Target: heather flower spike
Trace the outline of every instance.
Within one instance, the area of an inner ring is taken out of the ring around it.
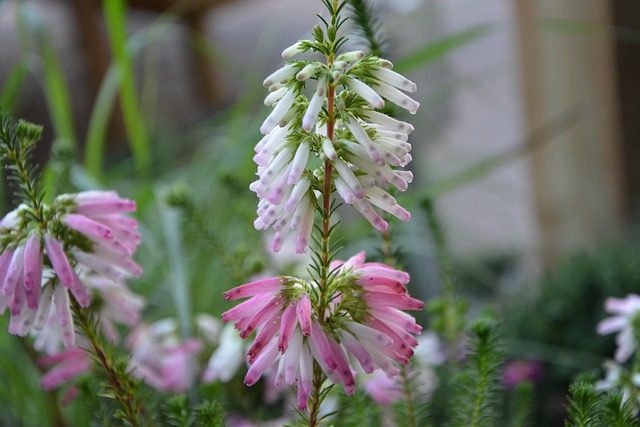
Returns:
[[[37,208],[42,212],[36,214],[33,207],[22,205],[2,218],[0,234],[5,249],[0,256],[0,280],[2,292],[0,296],[0,309],[9,308],[11,314],[10,333],[25,336],[33,326],[40,330],[43,320],[47,318],[52,298],[55,303],[59,326],[63,332],[63,341],[67,347],[73,346],[75,341],[70,296],[82,307],[88,307],[91,302],[91,294],[86,283],[87,275],[93,274],[111,283],[113,287],[122,287],[122,279],[127,276],[139,276],[142,270],[131,258],[140,242],[136,221],[121,214],[135,210],[135,202],[121,198],[114,192],[90,191],[74,194],[65,194],[57,197],[50,206],[42,204]],[[126,290],[120,293],[124,299],[119,304],[126,310],[126,302],[137,297],[129,296]],[[39,216],[49,218],[45,224],[35,224],[33,218]],[[116,337],[112,326],[107,325],[110,337]],[[50,280],[52,274],[57,280]]]
[[[414,127],[378,111],[385,106],[386,100],[414,114],[420,104],[405,94],[416,92],[416,84],[392,70],[392,62],[358,51],[338,52],[341,42],[334,34],[341,20],[337,15],[346,2],[326,1],[333,20],[325,31],[318,25],[314,32],[315,39],[299,41],[283,51],[282,57],[290,61],[264,79],[264,85],[270,92],[265,99],[265,105],[274,107],[260,128],[264,136],[255,147],[258,179],[250,187],[260,200],[254,225],[258,229],[274,228],[275,233],[271,247],[274,252],[279,251],[287,234],[295,233],[296,253],[306,252],[312,228],[312,214],[319,202],[318,195],[322,193],[325,173],[330,173],[337,192],[342,200],[356,209],[378,230],[385,231],[388,225],[377,209],[387,212],[403,221],[409,221],[410,215],[385,189],[388,183],[403,192],[412,180],[411,172],[400,170],[411,161],[409,135]],[[319,52],[325,55],[326,61],[295,59],[306,51]],[[331,123],[331,136],[327,135],[327,123]],[[309,85],[311,92],[303,91]]]
[[[337,35],[344,21],[339,14],[348,2],[341,0],[322,0],[330,14],[313,31],[313,40],[301,40],[284,50],[285,65],[268,76],[263,83],[269,91],[263,104],[273,108],[259,128],[264,137],[256,144],[254,160],[257,165],[257,179],[249,187],[259,198],[255,228],[261,230],[274,229],[270,250],[278,252],[292,233],[297,253],[307,252],[313,240],[311,277],[278,277],[262,279],[237,287],[225,293],[227,300],[247,299],[221,315],[224,321],[233,323],[241,338],[255,337],[247,353],[250,366],[244,381],[250,387],[267,373],[273,386],[292,385],[297,386],[298,410],[308,412],[304,421],[315,426],[318,419],[324,380],[341,385],[347,395],[354,393],[356,385],[355,365],[369,373],[380,371],[391,379],[399,373],[399,364],[408,364],[418,343],[415,337],[423,329],[404,310],[422,310],[425,304],[409,296],[407,286],[410,275],[385,265],[365,262],[364,251],[344,262],[332,261],[335,251],[330,239],[334,228],[331,218],[335,205],[335,195],[362,215],[378,231],[387,231],[388,225],[385,213],[407,222],[411,216],[388,191],[389,186],[404,192],[414,176],[403,168],[411,161],[411,145],[408,140],[414,126],[379,111],[389,102],[414,114],[420,105],[406,93],[416,92],[416,85],[393,70],[390,61],[359,51],[342,51],[344,40]],[[300,59],[299,55],[308,51],[324,55],[324,60]]]

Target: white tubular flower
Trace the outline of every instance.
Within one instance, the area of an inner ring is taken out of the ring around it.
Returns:
[[[376,162],[380,159],[380,152],[369,136],[364,128],[360,124],[356,119],[351,119],[345,122],[345,124],[352,133],[354,138],[363,146],[367,153],[371,161]]]
[[[264,100],[264,105],[267,106],[271,106],[281,99],[288,91],[287,87],[283,86],[275,90],[268,95]]]
[[[296,74],[296,79],[299,81],[303,81],[308,79],[314,76],[321,67],[321,64],[318,62],[312,62],[304,67],[301,71]]]
[[[350,51],[340,54],[336,59],[336,61],[353,62],[354,62],[361,59],[365,56],[365,52],[361,51]]]
[[[302,121],[302,128],[307,131],[311,130],[315,125],[319,113],[323,106],[326,94],[327,78],[321,78],[318,82],[315,92],[310,101]]]
[[[272,136],[260,142],[259,154],[254,159],[259,163],[258,172],[258,180],[250,185],[250,189],[256,193],[260,199],[257,211],[258,218],[254,222],[254,228],[259,229],[267,229],[271,227],[276,231],[271,244],[271,250],[277,253],[282,247],[286,236],[289,231],[297,231],[297,242],[296,249],[299,254],[306,251],[313,224],[314,204],[310,203],[309,189],[311,182],[304,174],[310,151],[309,141],[301,141],[297,147],[293,145],[286,145],[285,131],[276,130]]]
[[[296,75],[300,68],[300,66],[296,63],[290,63],[277,70],[270,75],[265,79],[263,83],[264,87],[268,88],[276,84],[285,83],[292,79]]]
[[[368,119],[370,123],[379,125],[389,129],[390,130],[394,130],[408,135],[413,132],[414,128],[410,123],[398,120],[382,113],[374,111],[367,111],[362,112],[364,113],[364,118]]]
[[[383,97],[400,107],[406,109],[410,114],[415,114],[418,109],[420,105],[419,103],[403,93],[399,90],[390,84],[381,81],[376,83],[374,87],[375,91],[379,93]]]
[[[385,104],[384,101],[376,91],[359,80],[353,77],[349,76],[345,76],[342,81],[351,88],[355,92],[367,102],[371,107],[379,109],[383,108]]]
[[[374,186],[365,188],[365,193],[370,203],[387,212],[393,215],[399,219],[405,222],[409,221],[410,217],[410,213],[399,205],[397,203],[395,199],[391,195],[381,188]]]
[[[273,110],[265,120],[260,128],[260,132],[265,135],[273,131],[274,128],[279,124],[282,119],[292,106],[296,98],[296,93],[293,89],[289,89],[286,93],[277,103]]]
[[[297,183],[300,179],[306,167],[307,162],[309,157],[310,149],[309,143],[307,141],[303,141],[298,147],[295,153],[295,155],[291,164],[291,170],[288,177],[287,184],[293,185]]]
[[[309,41],[298,41],[284,50],[282,54],[283,59],[288,59],[298,54],[305,52],[308,48],[304,43]]]
[[[344,182],[351,190],[357,199],[361,199],[365,197],[365,192],[353,171],[349,167],[344,161],[340,159],[336,159],[333,164],[339,176]]]
[[[323,152],[326,157],[330,160],[335,160],[337,157],[337,153],[331,141],[327,138],[323,138],[322,147]]]
[[[413,93],[417,90],[416,84],[398,73],[387,68],[381,67],[371,73],[381,81],[402,90],[406,92]]]

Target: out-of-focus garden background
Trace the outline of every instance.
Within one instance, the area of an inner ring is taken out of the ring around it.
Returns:
[[[634,0],[377,0],[387,55],[397,69],[417,83],[420,109],[412,121],[417,129],[411,136],[415,180],[409,193],[397,197],[413,214],[411,223],[397,227],[397,238],[413,280],[412,294],[427,300],[441,293],[434,250],[421,206],[425,199],[434,201],[456,264],[457,285],[477,312],[491,306],[502,319],[509,360],[526,359],[544,365],[538,385],[539,426],[561,419],[566,384],[581,370],[599,371],[603,358],[612,356],[613,338],[596,337],[595,324],[604,317],[603,298],[640,291],[640,242],[636,231],[640,210],[640,4]],[[114,186],[121,194],[137,200],[144,239],[138,258],[146,274],[131,287],[148,299],[147,314],[151,319],[204,312],[216,315],[229,307],[220,294],[266,267],[279,273],[280,265],[297,263],[295,256],[273,258],[259,250],[264,238],[251,227],[257,201],[248,188],[255,172],[251,159],[260,124],[266,115],[262,79],[282,63],[280,51],[299,39],[308,38],[322,4],[309,0],[131,1],[123,16],[109,0],[0,0],[0,104],[14,115],[45,126],[45,135],[38,154],[43,165],[53,145],[54,164],[77,163],[61,190]],[[1,420],[7,425],[43,425],[23,417],[32,410],[40,414],[50,403],[38,387],[38,370],[25,362],[25,351],[15,336],[0,337]],[[366,226],[345,212],[349,241],[362,240],[371,251],[381,243]],[[177,283],[190,289],[190,299],[174,304]],[[11,206],[11,194],[5,187],[3,215]],[[177,201],[181,209],[166,207],[167,194]],[[345,256],[359,249],[356,244],[345,247]],[[428,317],[419,317],[428,329]]]

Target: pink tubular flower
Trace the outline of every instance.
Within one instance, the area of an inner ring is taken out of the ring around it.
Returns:
[[[92,271],[116,282],[124,276],[140,276],[142,272],[141,268],[132,260],[132,256],[135,252],[141,240],[141,236],[137,231],[138,222],[121,214],[135,211],[136,205],[134,201],[120,198],[114,191],[89,191],[71,195],[59,196],[60,204],[70,199],[74,204],[67,214],[60,216],[65,225],[83,235],[90,243],[90,249],[74,248],[71,251],[80,268],[84,271]]]
[[[352,355],[367,374],[380,368],[390,379],[399,372],[395,363],[408,363],[418,342],[414,336],[422,330],[413,317],[400,310],[421,310],[425,304],[408,296],[406,285],[409,280],[408,274],[381,264],[364,262],[365,253],[361,252],[345,262],[335,262],[330,266],[334,273],[331,280],[340,284],[341,291],[327,303],[322,325],[317,317],[318,284],[295,278],[267,278],[243,285],[224,293],[228,300],[250,298],[224,313],[221,318],[226,322],[232,321],[244,339],[257,330],[257,335],[247,355],[251,366],[245,378],[246,385],[253,385],[270,366],[276,368],[275,385],[296,384],[298,389],[298,409],[305,410],[312,385],[312,367],[315,360],[330,380],[342,385],[347,395],[355,391],[354,371],[349,360]]]
[[[621,299],[617,298],[608,298],[605,302],[605,310],[614,315],[603,320],[597,325],[597,332],[602,335],[619,332],[616,338],[618,347],[615,354],[615,359],[617,363],[622,363],[629,359],[636,350],[637,346],[634,330],[634,322],[640,317],[640,296],[635,294],[630,294],[625,298]]]

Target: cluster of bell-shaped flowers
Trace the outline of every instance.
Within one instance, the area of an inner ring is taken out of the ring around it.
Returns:
[[[263,85],[271,91],[265,99],[265,105],[274,107],[259,129],[264,136],[255,146],[258,179],[249,186],[260,198],[254,225],[257,229],[273,228],[275,232],[270,249],[277,252],[289,232],[296,232],[296,252],[306,252],[313,226],[315,204],[321,191],[325,160],[329,161],[336,173],[333,180],[335,189],[344,201],[351,205],[379,230],[385,230],[388,224],[373,207],[381,209],[406,222],[410,216],[385,189],[388,183],[401,191],[406,190],[413,177],[410,171],[402,170],[411,160],[408,136],[414,129],[412,125],[378,111],[385,106],[386,100],[414,114],[420,104],[405,94],[416,90],[415,84],[393,70],[389,61],[357,51],[341,53],[330,65],[318,61],[292,60],[266,78]],[[315,42],[307,40],[297,43],[284,51],[282,56],[287,58],[310,49],[316,51],[320,50]],[[310,97],[305,96],[306,85],[313,85]],[[332,128],[330,133],[326,128],[329,121]]]
[[[314,360],[319,365],[328,378],[336,384],[341,384],[348,395],[355,391],[355,372],[353,363],[357,362],[367,374],[379,369],[391,377],[399,373],[398,364],[407,364],[418,344],[415,335],[422,330],[413,317],[401,310],[422,310],[425,303],[409,296],[406,285],[409,281],[409,274],[382,264],[364,262],[365,254],[361,252],[345,262],[336,262],[331,266],[334,272],[323,291],[317,282],[291,277],[277,277],[263,279],[236,287],[225,293],[227,300],[250,298],[222,314],[224,322],[233,322],[243,338],[247,338],[256,331],[256,336],[248,353],[249,369],[245,377],[245,384],[253,386],[268,368],[275,368],[274,382],[277,387],[284,383],[297,386],[299,410],[304,410],[313,387]]]
[[[93,296],[90,288],[94,285],[102,290],[105,326],[114,333],[110,318],[117,323],[131,324],[137,322],[141,301],[127,290],[124,280],[127,276],[139,276],[143,271],[132,259],[141,237],[137,230],[137,221],[122,214],[135,211],[135,202],[121,198],[113,191],[88,191],[75,194],[60,195],[49,205],[44,204],[37,210],[23,204],[7,214],[0,222],[0,314],[8,308],[11,314],[9,333],[25,336],[32,330],[37,333],[42,330],[54,311],[62,342],[67,349],[75,346],[75,335],[71,306],[73,298],[80,307],[88,307]],[[101,279],[108,280],[110,284],[102,283]]]

